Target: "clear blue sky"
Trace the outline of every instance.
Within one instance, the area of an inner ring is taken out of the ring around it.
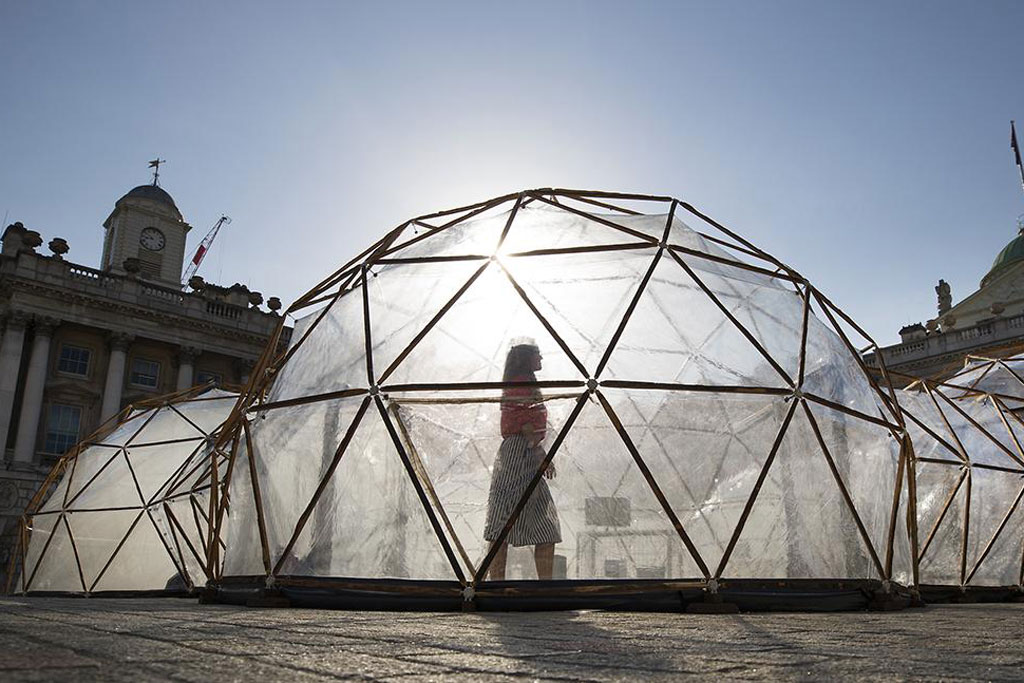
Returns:
[[[955,302],[973,290],[1000,248],[1014,236],[1024,200],[1008,146],[1008,121],[1024,117],[1024,2],[685,2],[406,3],[304,2],[63,2],[4,0],[0,4],[0,215],[71,243],[70,259],[95,266],[99,260],[103,221],[120,195],[149,178],[145,163],[157,155],[168,160],[160,179],[194,227],[191,242],[197,242],[222,212],[233,217],[200,273],[224,284],[238,281],[288,302],[403,218],[529,187],[557,186],[667,193],[689,201],[800,270],[884,343],[894,342],[900,325],[934,316],[936,280],[950,281]]]

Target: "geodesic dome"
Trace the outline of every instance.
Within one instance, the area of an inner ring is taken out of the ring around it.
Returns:
[[[20,593],[64,593],[183,592],[205,584],[207,577],[211,483],[217,478],[211,444],[236,402],[239,394],[201,387],[128,407],[60,459],[23,516],[19,546],[12,563],[8,590]]]
[[[655,590],[713,592],[764,580],[768,589],[879,586],[912,582],[913,550],[905,519],[907,449],[897,407],[866,372],[853,344],[866,342],[858,327],[792,269],[689,206],[669,197],[545,190],[512,195],[407,221],[300,298],[288,311],[297,321],[289,349],[277,354],[271,342],[221,446],[235,455],[224,507],[219,585],[325,589],[399,596],[428,595],[511,606],[540,589],[545,596]],[[509,469],[502,423],[503,409],[516,401],[544,407],[544,439],[517,462],[524,472],[520,487],[506,490],[495,472]],[[540,496],[558,527],[550,579],[536,580],[542,567],[527,527]],[[527,338],[543,355],[535,376],[507,376],[506,359]],[[493,571],[507,549],[504,577]]]
[[[1024,421],[998,397],[973,389],[965,395],[946,385],[919,379],[899,393],[899,401],[914,446],[920,585],[930,599],[954,596],[967,591],[993,594],[1016,595],[1024,588],[1024,482]]]

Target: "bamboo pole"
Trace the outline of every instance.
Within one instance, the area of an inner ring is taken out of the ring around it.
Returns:
[[[657,245],[657,239],[643,232],[628,227],[594,214],[588,213],[574,207],[554,202],[538,194],[531,192],[529,196],[533,197],[537,200],[550,206],[563,210],[567,212],[584,218],[588,220],[630,235],[636,238]]]
[[[249,466],[250,479],[254,497],[254,503],[261,546],[261,554],[265,570],[268,576],[271,574],[271,564],[267,530],[265,521],[261,491],[251,435],[248,422],[243,420],[242,426],[246,447]]]
[[[503,254],[501,259],[514,259],[558,255],[572,255],[611,252],[620,253],[618,252],[648,249],[653,249],[657,247],[649,242],[630,242],[626,243],[603,244],[582,246],[543,248]]]
[[[293,530],[292,535],[273,567],[269,575],[277,576],[304,528],[309,518],[333,476],[372,400],[370,396],[366,396],[362,401],[343,437],[327,469],[324,473],[312,497],[301,514]]]
[[[845,502],[854,519],[857,528],[881,579],[887,581],[890,577],[886,573],[876,551],[865,526],[857,510],[854,502],[842,478],[832,455],[826,444],[816,420],[806,401],[800,398],[800,403],[811,426],[816,439]]]
[[[729,559],[742,532],[748,517],[778,452],[795,411],[798,401],[792,401],[770,450],[768,455],[741,513],[740,517],[727,545],[714,576],[716,580],[721,578],[727,566]]]
[[[424,485],[431,502],[436,508],[446,529],[462,560],[471,574],[475,573],[475,567],[459,538],[426,469],[418,450],[412,440],[404,421],[401,417],[398,403],[392,402],[389,407],[389,411],[393,417],[414,468]]]
[[[66,515],[62,515],[58,521],[63,521],[72,547],[75,563],[83,592],[86,591],[84,575],[78,550]]]
[[[892,580],[894,557],[895,539],[901,495],[903,488],[903,482],[906,466],[906,454],[901,447],[898,459],[897,472],[894,484],[887,535],[885,563],[885,578]]]
[[[971,570],[966,579],[965,584],[970,582],[990,552],[996,541],[1002,533],[1013,514],[1017,509],[1024,494],[1024,487],[1022,487],[1013,502],[1000,524],[987,543]]]
[[[594,374],[595,379],[601,375],[609,360],[612,353],[627,325],[660,260],[664,249],[659,247],[656,253],[638,286],[610,340],[608,345],[598,364]]]
[[[901,454],[906,453],[908,497],[907,525],[911,543],[911,558],[913,585],[916,589],[920,584],[920,577],[919,573],[920,563],[918,552],[919,544],[918,534],[917,513],[916,464],[914,460],[914,449],[912,439],[904,430],[901,440]]]
[[[626,430],[617,414],[606,398],[600,391],[594,392],[623,443],[639,469],[650,489],[655,496],[672,525],[706,580],[711,578],[707,565],[676,514]]]
[[[958,479],[955,485],[947,497],[942,507],[938,516],[932,526],[918,557],[918,561],[923,560],[936,534],[962,485],[968,476],[969,469],[964,466]]]
[[[422,330],[418,333],[381,374],[376,383],[381,384],[387,380],[398,366],[437,323],[455,304],[469,288],[483,273],[492,262],[487,261],[478,268],[470,277],[426,324]]]
[[[970,513],[972,497],[972,483],[973,479],[970,469],[968,469],[965,494],[964,515],[962,534],[962,545],[960,571],[960,582],[963,587],[966,583],[966,569],[968,548],[970,532]]]
[[[584,378],[589,378],[589,374],[583,364],[543,314],[538,309],[514,277],[504,265],[498,262],[499,267],[522,300],[530,310]]]
[[[782,378],[788,385],[795,388],[795,384],[789,375],[775,360],[762,345],[732,313],[697,275],[693,269],[670,249],[669,254],[683,269],[690,277],[729,320],[742,335],[747,339]]]
[[[414,468],[383,403],[379,396],[374,396],[374,402],[398,453],[437,538],[454,572],[460,583],[466,585],[466,577],[450,544],[445,536],[427,496]]]
[[[272,402],[264,403],[255,406],[251,406],[245,411],[248,413],[262,413],[272,410],[281,408],[298,406],[312,403],[338,399],[342,399],[361,396],[365,396],[369,390],[364,388],[351,388],[336,391],[299,397]]]
[[[492,542],[491,546],[473,577],[473,584],[476,585],[482,582],[498,550],[505,542],[511,530],[547,468],[551,463],[554,457],[589,397],[590,392],[586,391],[579,396],[575,405],[538,468],[496,539]]]
[[[146,514],[146,510],[142,509],[136,517],[102,568],[88,588],[87,592],[94,592],[97,585],[124,545],[141,519]]]

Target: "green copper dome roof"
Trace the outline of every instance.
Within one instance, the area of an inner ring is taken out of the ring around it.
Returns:
[[[1014,239],[1011,241],[1000,251],[988,273],[984,276],[981,282],[981,286],[984,287],[988,281],[1014,263],[1024,260],[1024,230]]]

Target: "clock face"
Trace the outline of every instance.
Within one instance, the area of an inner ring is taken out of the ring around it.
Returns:
[[[147,227],[142,232],[140,238],[140,242],[143,247],[152,251],[158,251],[163,249],[166,242],[164,234],[159,230],[153,227]]]

